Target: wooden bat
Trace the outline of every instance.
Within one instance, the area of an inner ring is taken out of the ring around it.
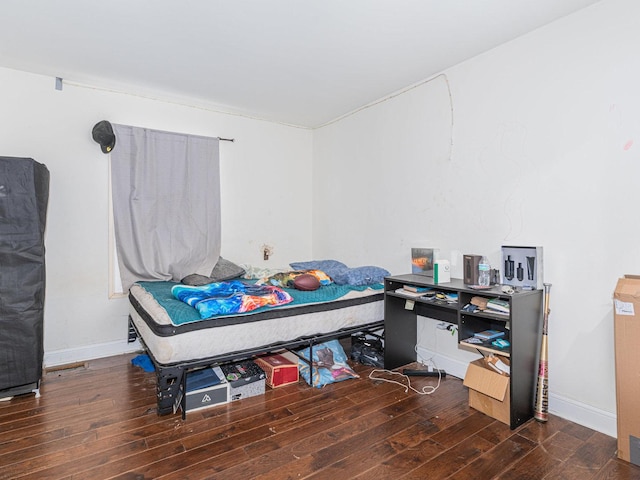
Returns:
[[[549,296],[551,285],[550,283],[544,283],[544,311],[542,336],[537,384],[536,397],[534,405],[534,417],[537,421],[544,422],[548,421],[548,322],[550,310],[549,305]]]

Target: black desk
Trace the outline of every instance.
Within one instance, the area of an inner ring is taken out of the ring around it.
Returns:
[[[394,369],[416,361],[417,315],[455,324],[458,329],[458,340],[464,348],[473,348],[486,355],[492,353],[509,357],[511,365],[510,387],[511,429],[533,417],[533,410],[542,326],[542,290],[524,291],[509,295],[502,292],[499,286],[486,290],[476,290],[465,285],[461,279],[454,279],[450,282],[437,285],[433,283],[433,278],[420,275],[409,274],[385,278],[385,368]],[[509,348],[499,349],[490,345],[465,345],[464,341],[478,332],[491,329],[503,331],[510,344]],[[502,300],[508,304],[509,314],[480,312],[468,312],[462,309],[474,297]],[[398,290],[406,285],[429,288],[457,298],[455,304],[423,297],[412,299]]]

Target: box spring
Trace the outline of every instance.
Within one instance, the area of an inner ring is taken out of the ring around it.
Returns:
[[[133,285],[130,294],[130,315],[136,329],[156,362],[166,365],[213,357],[232,352],[239,352],[319,334],[325,334],[347,328],[366,325],[383,319],[383,293],[379,291],[352,292],[345,298],[330,302],[304,305],[289,308],[281,307],[261,313],[210,319],[178,326],[172,325],[164,309],[157,304],[151,295],[138,285]]]

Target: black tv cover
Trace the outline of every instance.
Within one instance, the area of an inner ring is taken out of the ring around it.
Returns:
[[[45,254],[44,237],[49,190],[49,172],[46,166],[28,158],[0,157],[0,397],[6,391],[34,384],[38,385],[42,374],[43,348],[43,318],[45,287]]]

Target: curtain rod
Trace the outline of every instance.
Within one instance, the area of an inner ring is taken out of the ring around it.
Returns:
[[[234,142],[235,140],[234,138],[230,138],[232,139],[218,137],[219,141],[225,141]]]

